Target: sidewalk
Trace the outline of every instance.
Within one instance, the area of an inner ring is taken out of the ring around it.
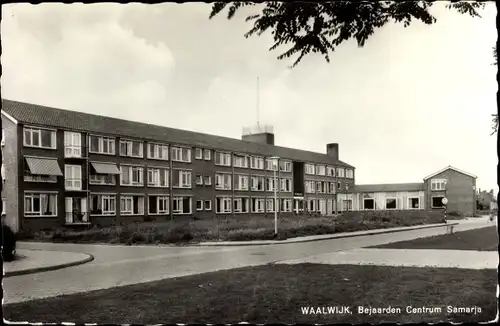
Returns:
[[[297,243],[335,239],[346,238],[360,236],[381,234],[397,232],[430,228],[443,228],[443,232],[450,232],[453,227],[461,224],[460,221],[447,222],[447,224],[443,223],[422,225],[406,227],[399,227],[383,229],[366,230],[362,231],[346,232],[332,234],[316,235],[291,238],[284,240],[263,240],[241,241],[229,241],[207,242],[202,242],[194,245],[197,246],[239,246],[262,245],[287,244],[292,243]]]
[[[499,261],[498,253],[495,251],[490,252],[484,251],[460,250],[413,249],[367,249],[363,248],[339,252],[335,252],[307,257],[299,259],[277,262],[279,264],[290,264],[313,263],[338,265],[339,264],[371,265],[386,266],[419,267],[454,268],[475,269],[497,269]]]
[[[81,253],[54,251],[18,249],[16,255],[18,258],[11,262],[4,262],[4,277],[8,277],[55,270],[83,264],[91,261],[95,258],[92,255]]]

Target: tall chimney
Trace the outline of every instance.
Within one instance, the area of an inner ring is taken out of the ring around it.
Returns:
[[[333,157],[335,161],[339,159],[339,147],[338,143],[331,143],[327,144],[327,155]]]

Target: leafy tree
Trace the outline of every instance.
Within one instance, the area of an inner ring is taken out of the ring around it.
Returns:
[[[259,13],[247,16],[245,20],[254,22],[253,27],[243,36],[248,37],[255,35],[259,36],[270,30],[275,42],[269,49],[274,50],[281,46],[292,45],[287,50],[278,56],[279,60],[299,55],[291,67],[296,66],[304,56],[313,53],[319,53],[323,55],[326,61],[330,61],[330,54],[342,43],[352,38],[356,39],[358,46],[362,47],[370,36],[378,29],[390,22],[402,23],[407,28],[415,19],[427,24],[436,23],[436,19],[428,10],[436,3],[428,1],[405,1],[357,2],[345,1],[323,2],[284,2],[272,1],[259,4]],[[254,2],[240,1],[236,2],[215,2],[210,13],[210,19],[219,14],[228,6],[228,19],[233,18],[236,12],[244,7],[256,6]],[[447,5],[447,8],[457,11],[461,14],[468,14],[473,17],[480,17],[478,10],[484,8],[485,3],[479,2],[454,2]]]

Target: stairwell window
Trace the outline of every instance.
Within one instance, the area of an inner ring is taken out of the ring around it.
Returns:
[[[148,143],[147,157],[148,159],[163,160],[168,160],[168,145],[157,144],[153,143]]]
[[[215,165],[224,166],[231,166],[231,154],[227,153],[219,152],[215,152]]]
[[[82,167],[79,165],[65,165],[65,189],[68,190],[82,190]]]
[[[64,134],[64,141],[65,157],[82,157],[82,153],[81,134],[77,132],[71,132],[65,131]]]
[[[24,147],[33,147],[49,149],[56,149],[56,131],[54,130],[36,128],[24,127]]]
[[[191,150],[190,148],[182,147],[172,147],[172,161],[183,162],[187,162],[187,163],[191,162]]]
[[[189,170],[175,169],[172,173],[172,184],[173,188],[191,188],[192,186],[192,172]]]
[[[142,195],[124,195],[126,196],[121,196],[120,205],[120,211],[121,215],[144,215],[144,196]]]
[[[89,143],[90,145],[89,152],[97,154],[111,155],[115,155],[115,139],[111,137],[99,136],[94,135],[90,135],[89,138]]]
[[[304,166],[305,174],[312,175],[316,174],[315,173],[315,165],[313,164],[305,164]]]
[[[216,200],[216,213],[220,214],[224,214],[231,213],[232,211],[231,203],[232,199],[231,197],[217,197]]]
[[[232,176],[231,174],[221,173],[216,173],[215,176],[216,181],[215,188],[215,189],[220,190],[231,190],[231,182]]]
[[[120,168],[121,173],[120,176],[120,185],[125,186],[142,186],[144,185],[143,178],[144,171],[143,167],[122,165]]]

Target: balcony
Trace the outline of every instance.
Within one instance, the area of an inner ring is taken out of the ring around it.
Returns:
[[[68,159],[87,159],[88,157],[88,153],[87,146],[86,146],[65,145],[64,148],[64,157]]]
[[[88,191],[87,181],[86,179],[78,178],[65,178],[65,190],[68,191],[73,191],[77,192],[84,191],[82,192]]]
[[[89,214],[86,212],[66,212],[65,215],[65,224],[68,225],[87,225],[90,223],[89,220]]]

